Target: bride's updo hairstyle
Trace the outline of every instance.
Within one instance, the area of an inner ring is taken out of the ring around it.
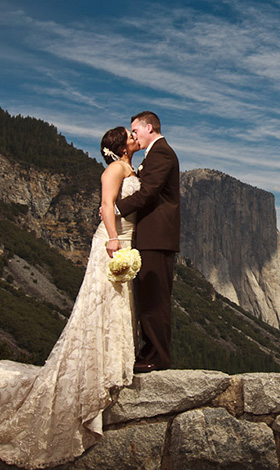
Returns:
[[[116,127],[116,128],[108,130],[103,137],[101,141],[101,148],[100,150],[103,157],[108,165],[119,158],[115,158],[117,157],[121,158],[126,147],[127,139],[127,133],[125,127]]]

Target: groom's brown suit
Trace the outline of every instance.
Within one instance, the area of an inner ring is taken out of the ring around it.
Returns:
[[[179,188],[179,164],[176,154],[163,137],[154,142],[147,156],[142,163],[143,167],[139,174],[141,182],[141,189],[132,195],[116,203],[123,217],[134,211],[137,211],[136,242],[136,247],[140,250],[142,258],[142,267],[139,273],[138,282],[139,313],[143,336],[146,343],[141,353],[141,357],[147,362],[154,363],[158,369],[170,368],[171,310],[170,300],[173,276],[173,264],[175,252],[179,250],[180,215]]]

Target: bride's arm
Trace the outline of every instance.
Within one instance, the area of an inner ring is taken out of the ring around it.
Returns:
[[[109,165],[104,172],[101,177],[102,189],[102,200],[101,204],[102,212],[102,218],[106,228],[108,235],[108,240],[106,248],[107,252],[110,257],[113,257],[113,253],[121,248],[120,240],[119,242],[116,228],[115,217],[115,202],[117,198],[123,179],[125,176],[125,170],[124,165],[118,162],[114,162]]]

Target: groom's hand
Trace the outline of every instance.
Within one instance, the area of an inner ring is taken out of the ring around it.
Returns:
[[[118,202],[121,201],[121,196],[119,193],[115,202],[115,212],[117,215],[121,215],[121,214],[118,207]]]

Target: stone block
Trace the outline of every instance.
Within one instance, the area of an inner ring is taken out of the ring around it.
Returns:
[[[139,374],[135,376],[132,385],[121,390],[117,402],[111,407],[104,412],[104,424],[116,423],[174,413],[205,405],[226,389],[230,383],[230,376],[221,372],[197,370],[169,370],[167,371],[155,371],[148,374]]]

